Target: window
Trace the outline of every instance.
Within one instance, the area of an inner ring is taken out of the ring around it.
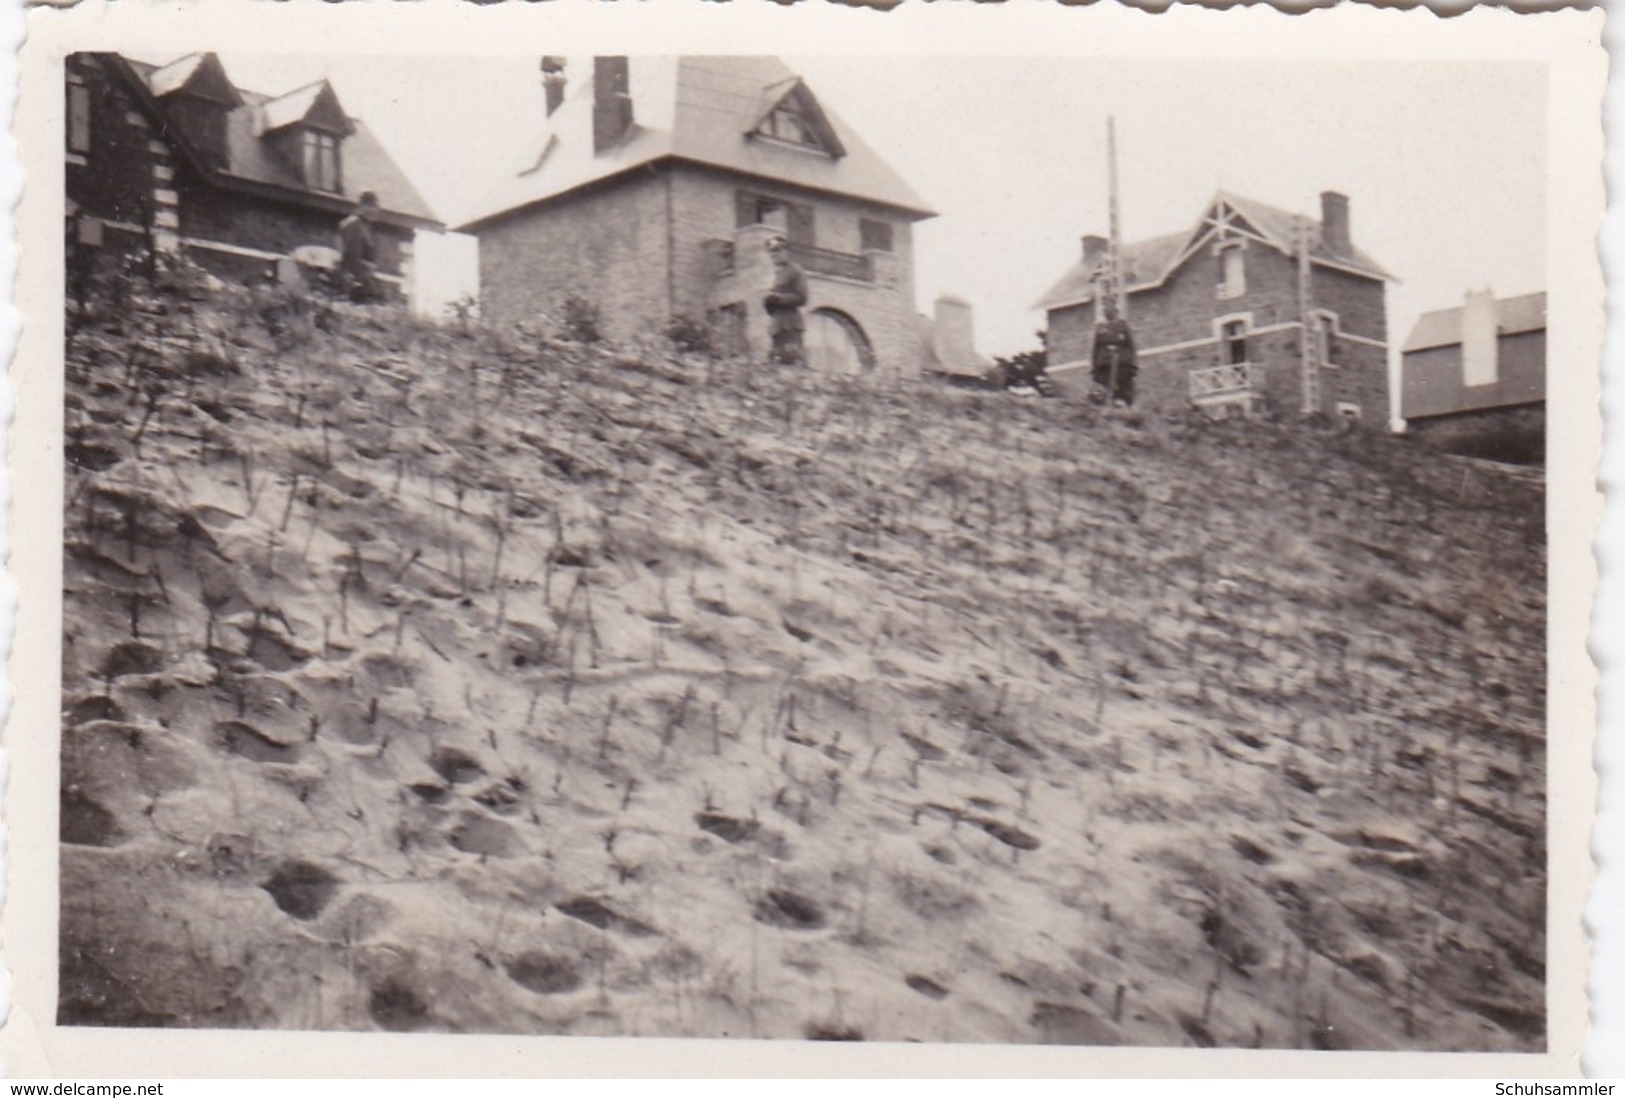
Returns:
[[[799,80],[784,91],[754,126],[751,135],[834,158],[845,156],[844,146],[815,97]]]
[[[812,247],[815,241],[814,214],[812,207],[784,201],[767,196],[742,191],[737,193],[737,226],[742,227],[753,225],[767,225],[784,233],[791,244]]]
[[[91,140],[91,105],[90,88],[71,76],[67,91],[67,148],[70,153],[89,153]]]
[[[341,189],[338,138],[332,134],[308,130],[303,133],[303,170],[306,184],[316,189],[338,193]]]
[[[1315,314],[1312,336],[1314,340],[1313,351],[1317,363],[1323,367],[1335,367],[1339,364],[1335,360],[1336,349],[1335,338],[1337,327],[1337,318],[1334,314],[1323,312]]]
[[[799,105],[787,98],[771,111],[761,126],[761,131],[764,135],[790,142],[815,147],[819,146],[815,130],[809,118],[800,110]]]
[[[1362,409],[1358,403],[1343,401],[1339,401],[1336,405],[1336,411],[1339,418],[1346,424],[1352,425],[1360,423],[1362,416]]]
[[[1245,292],[1245,276],[1244,253],[1242,246],[1237,244],[1223,246],[1219,254],[1221,269],[1221,274],[1216,295],[1221,299],[1229,299],[1242,296]]]
[[[860,220],[860,231],[861,251],[894,252],[894,230],[891,223],[865,218]]]
[[[1245,319],[1237,319],[1224,322],[1221,328],[1221,345],[1222,361],[1227,364],[1242,364],[1248,361],[1247,343],[1248,323]]]

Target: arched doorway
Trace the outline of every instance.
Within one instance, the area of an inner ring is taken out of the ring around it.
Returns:
[[[873,370],[875,363],[872,348],[862,328],[847,314],[833,309],[821,308],[811,312],[807,319],[805,338],[807,362],[811,368],[827,374],[856,374]]]

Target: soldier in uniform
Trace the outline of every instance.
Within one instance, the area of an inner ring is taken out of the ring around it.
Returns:
[[[1105,317],[1095,327],[1092,361],[1092,375],[1094,382],[1107,392],[1108,404],[1133,405],[1135,397],[1135,379],[1137,372],[1137,360],[1132,332],[1126,320],[1119,316],[1115,300],[1108,298],[1104,304]]]
[[[376,242],[373,224],[378,212],[378,200],[375,192],[367,191],[361,195],[355,211],[338,225],[340,261],[339,275],[341,291],[353,302],[362,303],[377,301],[379,294],[375,273],[376,259]]]
[[[770,290],[762,300],[769,317],[773,361],[782,366],[798,366],[804,362],[803,338],[804,322],[801,310],[807,300],[807,283],[805,273],[789,259],[787,241],[776,235],[767,242],[767,250],[774,266],[774,278]]]

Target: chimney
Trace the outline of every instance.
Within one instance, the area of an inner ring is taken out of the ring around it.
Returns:
[[[1494,385],[1498,379],[1498,322],[1494,298],[1491,289],[1471,290],[1466,293],[1461,319],[1463,382],[1466,386]]]
[[[561,106],[564,99],[566,88],[565,58],[558,56],[545,56],[540,60],[546,105],[546,113],[549,117]]]
[[[1352,253],[1348,197],[1342,193],[1329,190],[1321,193],[1322,223],[1321,237],[1323,246],[1333,255],[1346,256]]]
[[[981,373],[974,345],[973,318],[972,306],[962,298],[944,294],[937,297],[934,305],[933,346],[941,369],[952,374],[970,374]]]
[[[1110,242],[1104,236],[1090,234],[1082,237],[1082,261],[1086,270],[1092,270],[1105,256]]]
[[[626,136],[633,120],[633,106],[629,88],[629,64],[626,56],[599,56],[593,58],[593,154],[598,155],[620,143]]]

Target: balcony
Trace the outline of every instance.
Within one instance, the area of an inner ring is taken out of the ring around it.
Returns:
[[[792,261],[809,274],[817,274],[871,283],[875,280],[872,258],[868,255],[855,255],[791,242],[788,248]]]
[[[1228,404],[1249,404],[1261,391],[1264,380],[1264,371],[1259,365],[1248,362],[1242,362],[1192,370],[1188,376],[1190,403],[1200,407]]]
[[[875,269],[872,254],[852,254],[791,242],[789,248],[790,258],[808,274],[825,276],[869,283],[876,282]],[[707,242],[706,246],[712,257],[713,270],[718,278],[732,275],[736,272],[738,259],[734,241],[714,239]]]

